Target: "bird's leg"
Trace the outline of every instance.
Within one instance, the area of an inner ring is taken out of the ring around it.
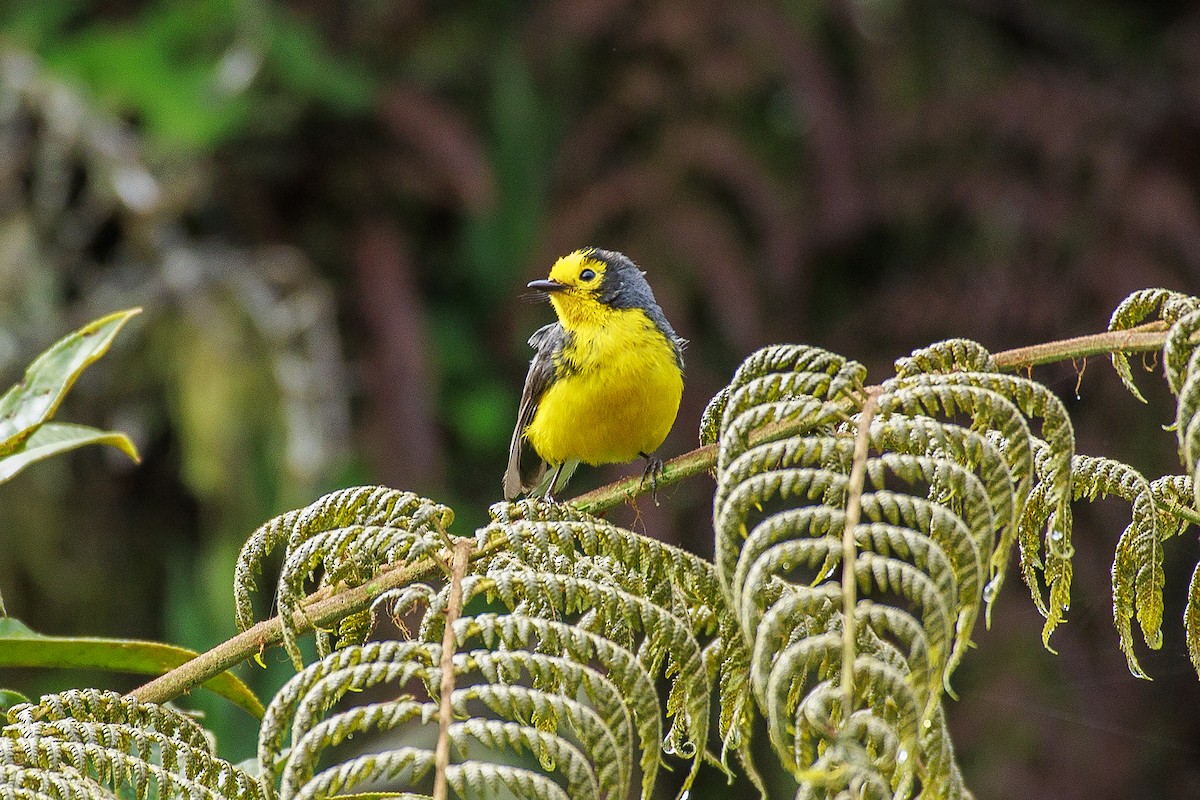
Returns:
[[[566,463],[565,461],[558,465],[546,489],[543,499],[548,502],[553,503],[557,502],[553,496],[553,492]]]
[[[647,477],[650,477],[652,488],[652,499],[656,506],[659,505],[657,498],[657,492],[658,478],[662,474],[664,467],[663,460],[652,454],[647,454],[643,452],[639,452],[640,456],[647,460],[646,466],[640,483],[644,484]]]

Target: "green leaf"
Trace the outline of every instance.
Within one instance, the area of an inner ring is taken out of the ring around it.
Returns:
[[[23,379],[0,398],[0,457],[15,452],[37,429],[52,417],[68,391],[85,368],[102,356],[109,348],[116,335],[129,319],[141,312],[141,308],[133,308],[106,316],[61,339],[35,359],[27,370]]]
[[[0,688],[0,719],[10,709],[17,705],[30,702],[29,698],[19,692],[9,689]]]
[[[109,445],[118,448],[136,462],[141,460],[133,443],[124,433],[100,430],[87,426],[65,423],[49,422],[38,428],[12,452],[0,458],[0,483],[7,481],[27,466],[39,460],[91,444]]]
[[[77,668],[91,668],[116,672],[158,675],[183,664],[198,656],[196,652],[172,645],[142,640],[46,636],[33,631],[15,618],[0,618],[0,667]],[[256,695],[236,676],[226,671],[204,683],[204,687],[226,698],[257,718],[263,717],[264,709]]]

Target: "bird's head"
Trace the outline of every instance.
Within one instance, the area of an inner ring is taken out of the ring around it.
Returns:
[[[591,322],[602,323],[612,311],[634,308],[661,314],[643,274],[629,258],[620,253],[596,248],[584,248],[558,259],[553,266],[547,279],[530,282],[528,287],[545,293],[549,298],[559,318],[567,328],[571,328]]]

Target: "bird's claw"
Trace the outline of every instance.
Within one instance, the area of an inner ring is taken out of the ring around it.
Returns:
[[[659,458],[651,454],[640,453],[641,456],[646,459],[646,465],[641,480],[640,485],[644,485],[648,476],[651,482],[652,492],[652,499],[655,505],[659,505],[657,497],[658,480],[664,469],[664,462]]]

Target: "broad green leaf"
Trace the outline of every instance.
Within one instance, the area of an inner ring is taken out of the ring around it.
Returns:
[[[23,379],[0,398],[0,456],[12,453],[40,426],[52,417],[68,391],[85,368],[102,356],[107,351],[116,335],[129,319],[141,312],[139,307],[112,314],[92,322],[60,340],[36,358],[28,368]]]
[[[47,636],[34,632],[15,618],[0,618],[0,667],[71,668],[88,668],[119,672],[158,675],[183,664],[198,656],[196,652],[172,645],[142,640]],[[204,683],[204,687],[226,698],[257,718],[263,717],[264,708],[255,694],[236,676],[227,671]]]
[[[0,688],[0,719],[10,709],[14,706],[24,703],[30,702],[29,698],[19,692],[9,689]]]
[[[27,466],[39,460],[80,447],[93,444],[109,445],[119,449],[135,461],[141,460],[131,440],[123,433],[100,430],[86,426],[67,423],[49,422],[39,427],[13,451],[5,456],[0,456],[0,483],[7,481]]]

